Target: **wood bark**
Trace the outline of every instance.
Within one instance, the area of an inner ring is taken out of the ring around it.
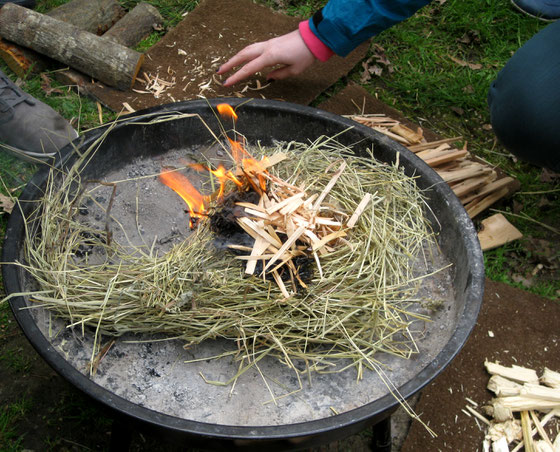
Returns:
[[[139,3],[106,32],[102,35],[126,47],[132,47],[136,45],[143,39],[157,26],[161,26],[163,22],[163,18],[155,7],[146,3]]]
[[[124,14],[124,10],[116,0],[74,0],[50,11],[46,14],[51,17],[71,24],[83,30],[99,35],[104,33],[114,25]]]
[[[16,5],[8,2],[0,11],[0,33],[3,37],[20,45],[27,47],[87,74],[104,83],[122,90],[129,89],[134,82],[143,61],[143,55],[110,40],[79,29],[78,27]]]
[[[99,34],[105,31],[115,24],[124,13],[123,9],[116,0],[75,0],[49,11],[47,15],[72,24],[87,31]],[[18,76],[23,78],[29,75],[38,73],[47,68],[52,61],[36,52],[25,48],[8,41],[0,39],[0,56],[5,62]]]

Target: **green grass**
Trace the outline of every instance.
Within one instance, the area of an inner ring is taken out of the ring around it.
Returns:
[[[18,421],[22,420],[29,410],[30,406],[28,399],[21,399],[20,401],[1,407],[0,408],[0,450],[4,452],[12,452],[21,451],[22,449],[21,445],[23,440],[23,435],[18,434],[15,428]]]

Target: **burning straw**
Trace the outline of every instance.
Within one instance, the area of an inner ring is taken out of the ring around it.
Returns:
[[[270,176],[305,191],[316,199],[333,180],[333,175],[343,163],[344,167],[322,202],[322,206],[346,224],[336,242],[320,255],[320,272],[316,264],[306,286],[287,295],[274,280],[246,274],[246,264],[231,253],[213,248],[214,233],[208,221],[201,221],[189,238],[161,256],[150,247],[134,247],[111,240],[110,230],[95,230],[78,220],[78,207],[88,199],[94,200],[92,188],[97,185],[80,177],[80,166],[93,157],[103,137],[84,153],[73,167],[62,175],[54,171],[27,229],[25,263],[21,263],[37,283],[38,291],[29,294],[34,306],[42,306],[67,319],[68,327],[83,330],[92,327],[98,345],[102,335],[118,336],[127,333],[150,335],[160,333],[185,341],[185,347],[218,337],[237,342],[239,370],[226,384],[230,383],[265,356],[274,356],[298,373],[295,361],[305,362],[307,371],[337,372],[356,365],[359,379],[364,368],[378,369],[375,353],[382,352],[406,358],[417,351],[409,329],[414,316],[410,308],[419,302],[418,290],[425,275],[414,274],[414,264],[430,257],[425,245],[434,241],[424,214],[426,206],[413,178],[406,176],[398,166],[379,163],[370,155],[359,157],[331,137],[323,137],[312,143],[284,143],[275,148],[251,150],[259,157],[282,153],[287,157],[268,169]],[[95,248],[105,256],[99,263],[77,257],[77,251],[84,247]],[[118,218],[107,208],[107,215],[118,224]]]

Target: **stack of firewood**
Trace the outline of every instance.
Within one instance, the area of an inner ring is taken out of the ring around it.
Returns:
[[[525,451],[533,452],[556,452],[560,450],[560,434],[558,430],[560,423],[560,373],[551,370],[546,368],[539,379],[536,370],[518,366],[506,367],[496,363],[485,362],[486,369],[491,375],[487,388],[497,396],[482,410],[493,420],[489,420],[471,407],[467,407],[469,413],[489,426],[483,445],[484,451],[503,452],[518,451],[523,447]],[[549,428],[548,424],[556,418],[556,428]]]
[[[489,164],[473,157],[465,147],[458,149],[451,144],[460,141],[461,137],[450,138],[427,142],[420,128],[415,131],[398,121],[384,115],[372,114],[374,115],[356,115],[348,116],[353,120],[380,132],[400,143],[413,152],[435,170],[450,186],[465,207],[469,215],[472,219],[502,198],[511,193],[511,185],[516,181],[510,177],[500,177],[496,169]]]
[[[82,87],[93,78],[107,85],[123,90],[128,90],[133,86],[145,56],[132,48],[153,30],[161,26],[163,20],[157,8],[147,3],[140,2],[129,12],[124,11],[117,0],[100,0],[93,2],[86,0],[73,0],[65,4],[53,9],[47,14],[42,14],[13,3],[6,3],[0,10],[0,57],[21,78],[51,66],[55,60],[71,69],[57,72],[57,78],[63,83]]]

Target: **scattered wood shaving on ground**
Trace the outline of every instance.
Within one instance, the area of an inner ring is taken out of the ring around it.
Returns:
[[[165,80],[164,78],[160,77],[159,73],[154,76],[150,73],[143,72],[142,77],[138,78],[138,82],[144,83],[145,87],[144,90],[133,89],[134,92],[141,94],[152,94],[155,98],[159,98],[165,91],[172,87],[176,84],[176,80],[175,76],[171,76],[171,80]],[[170,68],[166,69],[169,73]]]
[[[9,214],[11,213],[14,206],[14,202],[12,198],[8,196],[4,195],[0,193],[0,215],[4,213],[8,213]]]

